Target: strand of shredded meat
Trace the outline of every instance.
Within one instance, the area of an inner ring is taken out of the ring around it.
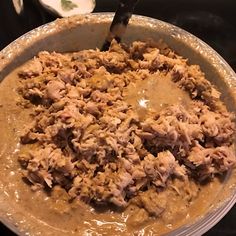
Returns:
[[[206,79],[198,66],[187,64],[187,60],[177,55],[164,44],[149,42],[133,42],[129,47],[120,45],[113,41],[109,51],[87,50],[65,55],[58,53],[40,52],[19,74],[22,84],[18,91],[24,99],[20,104],[33,110],[31,124],[25,127],[25,131],[21,138],[22,146],[30,146],[19,154],[19,160],[25,170],[24,175],[32,184],[34,188],[53,188],[58,185],[66,189],[71,198],[77,198],[89,203],[101,204],[111,203],[119,207],[127,207],[135,198],[138,205],[142,205],[150,215],[160,215],[166,207],[161,196],[172,180],[176,178],[187,184],[193,177],[197,183],[223,173],[235,166],[235,156],[232,150],[235,128],[233,115],[227,111],[225,107],[219,99],[219,93]],[[150,114],[146,119],[142,120],[133,108],[124,98],[123,92],[130,82],[147,79],[149,74],[155,73],[168,74],[178,87],[186,91],[189,95],[193,99],[188,108],[177,104],[171,105],[158,112]],[[152,198],[160,200],[158,204],[153,202]],[[147,198],[146,193],[150,193]]]

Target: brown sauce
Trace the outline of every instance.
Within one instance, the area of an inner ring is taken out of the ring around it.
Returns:
[[[26,229],[34,235],[128,235],[160,235],[168,232],[186,223],[192,222],[199,216],[203,214],[210,207],[217,195],[222,189],[222,183],[217,179],[207,185],[202,187],[196,200],[192,201],[188,209],[183,203],[182,199],[172,192],[170,194],[171,200],[169,206],[171,215],[167,215],[160,219],[150,219],[142,224],[130,224],[127,220],[129,213],[129,209],[123,213],[108,211],[97,212],[89,206],[82,204],[70,206],[61,199],[57,199],[50,197],[43,192],[33,192],[26,183],[21,180],[21,169],[17,161],[17,153],[21,147],[19,145],[19,140],[20,134],[24,128],[24,124],[30,122],[29,111],[25,110],[16,105],[18,96],[15,89],[19,84],[17,76],[18,69],[5,78],[0,87],[0,131],[1,135],[0,144],[0,189],[3,200],[9,203],[9,206],[5,206],[4,214],[15,222],[20,229]],[[159,110],[166,104],[172,104],[178,101],[185,104],[189,99],[185,93],[177,88],[172,86],[172,82],[167,80],[157,80],[153,77],[149,81],[145,81],[141,84],[138,83],[128,88],[132,95],[127,96],[127,101],[138,108],[141,99],[147,99],[146,108]],[[174,94],[169,94],[170,89]]]
[[[188,104],[191,100],[189,96],[186,92],[181,89],[177,87],[175,83],[171,81],[170,77],[157,74],[155,74],[144,80],[137,81],[129,84],[124,92],[127,102],[134,107],[137,111],[140,117],[144,118],[148,112],[154,112],[152,111],[158,112],[167,106],[177,104],[185,106],[188,106]]]

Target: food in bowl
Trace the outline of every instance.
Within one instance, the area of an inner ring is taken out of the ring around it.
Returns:
[[[87,50],[66,54],[43,52],[17,70],[18,76],[9,76],[18,96],[17,108],[26,122],[24,128],[20,127],[20,147],[16,154],[22,170],[23,179],[32,189],[31,196],[42,204],[42,212],[36,212],[39,206],[29,205],[28,209],[49,225],[80,234],[88,231],[110,235],[118,235],[122,232],[127,235],[144,233],[162,234],[172,230],[199,216],[210,204],[215,195],[222,187],[226,175],[234,166],[236,161],[233,146],[235,132],[234,117],[226,108],[220,98],[220,93],[205,77],[199,66],[188,64],[187,60],[178,55],[162,42],[148,42],[135,41],[129,46],[119,44],[113,41],[109,51]],[[55,222],[55,215],[62,217],[61,221]],[[2,109],[8,109],[3,105]]]

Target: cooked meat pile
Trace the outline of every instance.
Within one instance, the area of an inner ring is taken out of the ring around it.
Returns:
[[[177,55],[164,44],[151,42],[134,42],[129,46],[117,44],[114,40],[109,51],[87,50],[69,54],[42,52],[23,68],[19,74],[22,85],[18,91],[22,95],[21,106],[32,109],[32,123],[25,128],[25,133],[21,136],[22,150],[19,155],[19,161],[24,169],[24,176],[31,182],[33,189],[44,188],[49,191],[58,185],[67,191],[71,199],[79,199],[89,204],[111,204],[125,209],[135,198],[136,203],[144,207],[149,214],[157,216],[163,211],[152,206],[157,198],[161,197],[170,184],[177,180],[187,186],[189,182],[193,181],[197,184],[203,181],[210,181],[213,177],[223,174],[234,166],[236,160],[232,147],[235,128],[233,115],[229,113],[219,99],[220,94],[205,78],[198,65],[188,65],[187,60]],[[164,79],[168,76],[180,88],[188,93],[191,98],[191,102],[188,106],[173,104],[164,107],[160,112],[148,111],[145,119],[141,118],[135,109],[126,101],[124,93],[126,87],[132,82],[149,79],[150,74],[158,79]],[[142,197],[148,192],[149,198]]]

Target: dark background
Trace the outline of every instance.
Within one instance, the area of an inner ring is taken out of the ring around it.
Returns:
[[[136,14],[144,15],[159,19],[176,25],[192,33],[202,39],[216,50],[232,67],[236,71],[236,0],[140,0],[135,10]],[[37,0],[24,0],[24,10],[21,16],[17,15],[12,5],[11,0],[0,0],[0,50],[16,38],[28,31],[38,26],[54,20],[56,17],[45,11],[37,2]],[[215,227],[205,234],[205,236],[236,236],[236,222],[234,223],[236,216],[236,207],[234,207]],[[111,12],[115,11],[118,1],[119,0],[97,0],[95,12]],[[14,234],[9,231],[0,222],[0,235],[9,236]]]

